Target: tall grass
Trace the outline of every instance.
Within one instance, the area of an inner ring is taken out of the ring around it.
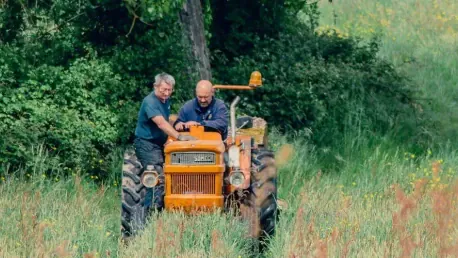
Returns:
[[[430,257],[456,252],[457,232],[456,198],[458,193],[455,181],[458,169],[458,155],[451,150],[435,153],[429,152],[421,157],[393,147],[391,152],[381,151],[388,148],[383,141],[376,144],[365,142],[363,137],[358,144],[361,155],[342,154],[334,162],[340,162],[340,170],[338,174],[324,168],[318,151],[308,147],[302,140],[290,141],[286,137],[276,136],[272,146],[276,149],[279,166],[279,197],[288,203],[282,212],[277,232],[264,255],[268,257],[363,257],[410,256]],[[29,179],[8,177],[0,178],[0,257],[153,257],[252,257],[244,223],[227,214],[220,213],[193,215],[174,213],[154,214],[144,233],[127,246],[120,241],[120,203],[119,188],[112,182],[97,186],[90,177],[75,176],[64,179],[44,178],[41,170],[36,172]],[[281,148],[286,142],[291,142],[290,148]],[[329,151],[334,154],[343,148]]]
[[[61,257],[73,256],[77,257],[85,254],[98,253],[109,254],[116,252],[118,244],[117,236],[119,231],[118,190],[112,187],[104,186],[98,186],[77,176],[63,180],[45,178],[41,173],[31,173],[29,179],[4,176],[0,187],[0,257],[50,257],[54,255]]]
[[[417,100],[425,112],[430,112],[428,125],[424,130],[424,134],[430,136],[433,143],[437,144],[447,140],[456,140],[458,133],[458,114],[456,110],[458,103],[458,93],[457,89],[458,73],[458,2],[451,0],[423,0],[393,1],[389,0],[375,1],[364,0],[342,1],[337,0],[330,3],[326,1],[320,1],[320,9],[321,13],[319,30],[334,28],[343,36],[357,36],[367,39],[376,35],[380,37],[381,43],[380,56],[392,62],[398,70],[406,74],[418,87],[419,95]]]

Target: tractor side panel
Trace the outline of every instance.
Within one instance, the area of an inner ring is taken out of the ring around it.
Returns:
[[[243,185],[242,186],[237,188],[231,185],[228,185],[228,189],[225,189],[229,192],[233,192],[238,189],[246,189],[250,186],[251,168],[251,136],[247,135],[237,135],[236,138],[235,143],[240,149],[240,168],[245,177],[245,181]],[[231,146],[232,140],[231,136],[227,138],[228,146]]]

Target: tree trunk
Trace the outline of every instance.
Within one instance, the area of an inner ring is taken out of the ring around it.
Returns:
[[[188,59],[190,63],[188,67],[190,74],[197,74],[200,80],[204,79],[207,80],[211,80],[211,73],[209,53],[206,43],[202,8],[200,0],[185,0],[184,6],[180,13],[180,18],[183,30],[183,39],[189,47],[188,55]]]

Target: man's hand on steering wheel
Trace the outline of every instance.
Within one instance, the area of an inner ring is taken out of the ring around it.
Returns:
[[[185,129],[189,129],[191,125],[192,126],[195,125],[199,125],[201,124],[195,121],[189,121],[185,123],[181,122],[179,122],[175,125],[175,129],[178,131],[184,131]]]

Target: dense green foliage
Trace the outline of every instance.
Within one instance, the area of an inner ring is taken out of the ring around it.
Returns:
[[[6,171],[6,166],[13,170],[21,166],[28,169],[35,155],[32,147],[42,144],[50,155],[46,164],[49,172],[61,170],[74,172],[80,170],[101,174],[108,171],[110,153],[131,141],[141,100],[150,91],[153,78],[158,72],[165,71],[176,77],[177,85],[173,98],[175,112],[186,99],[191,98],[195,82],[191,81],[190,67],[178,17],[181,1],[129,1],[122,3],[110,0],[89,1],[56,0],[36,2],[9,1],[2,4],[0,16],[0,116],[3,122],[0,126],[0,160],[4,165],[0,171]],[[259,1],[203,1],[208,42],[211,51],[214,82],[237,83],[245,84],[251,71],[260,70],[265,80],[263,88],[255,93],[243,93],[244,99],[240,106],[243,113],[265,117],[268,122],[284,130],[311,130],[314,143],[320,146],[330,146],[340,141],[346,130],[364,130],[382,135],[395,128],[404,128],[415,119],[411,106],[413,93],[407,82],[387,63],[377,58],[377,42],[365,46],[355,39],[344,39],[335,34],[318,35],[314,31],[318,14],[316,4],[308,4],[304,1]],[[297,21],[296,14],[300,9],[310,17],[306,24]],[[229,102],[235,93],[224,93],[220,96]]]
[[[261,41],[255,46],[252,55],[238,57],[223,70],[218,70],[217,77],[228,82],[238,74],[248,74],[252,70],[260,70],[265,79],[263,89],[251,94],[245,94],[246,100],[241,105],[246,113],[264,117],[270,122],[287,131],[307,128],[314,134],[312,138],[317,145],[334,145],[347,130],[362,130],[381,135],[400,127],[404,129],[406,124],[415,119],[412,103],[413,92],[404,78],[400,77],[389,63],[376,58],[377,46],[375,42],[368,46],[358,47],[355,40],[340,38],[336,35],[317,36],[306,32],[302,34],[291,32],[281,33],[280,38]]]
[[[4,164],[27,167],[35,155],[32,150],[33,145],[44,144],[51,153],[59,153],[48,160],[49,169],[64,168],[68,171],[83,169],[105,171],[106,167],[105,157],[118,146],[129,141],[135,126],[138,107],[143,97],[150,91],[154,75],[164,70],[174,75],[178,81],[175,108],[182,102],[191,84],[186,78],[183,47],[179,44],[180,38],[178,20],[165,18],[151,26],[139,21],[128,37],[132,19],[126,6],[115,1],[104,1],[93,5],[88,2],[61,0],[51,4],[42,2],[38,5],[20,6],[18,2],[12,1],[6,4],[0,13],[3,25],[0,29],[0,85],[0,114],[2,121],[0,128],[0,161]]]
[[[246,83],[248,75],[254,70],[260,70],[265,80],[263,88],[252,93],[241,94],[246,97],[240,106],[245,113],[266,118],[269,123],[281,128],[284,133],[304,129],[317,146],[332,146],[338,144],[347,131],[355,130],[366,131],[379,136],[392,132],[406,142],[425,143],[416,130],[419,115],[415,108],[413,85],[405,78],[388,62],[377,57],[380,42],[375,37],[368,43],[363,43],[361,39],[344,37],[332,31],[321,33],[315,32],[319,15],[316,3],[307,4],[303,1],[232,1],[214,7],[214,26],[221,28],[211,42],[213,57],[212,67],[215,79],[223,83]],[[307,16],[305,23],[297,20],[297,9]],[[236,94],[223,92],[222,96],[229,102]],[[257,2],[260,8],[253,8],[253,2]],[[291,7],[278,9],[279,4]],[[252,23],[247,17],[256,17]],[[270,12],[274,15],[263,15]]]

